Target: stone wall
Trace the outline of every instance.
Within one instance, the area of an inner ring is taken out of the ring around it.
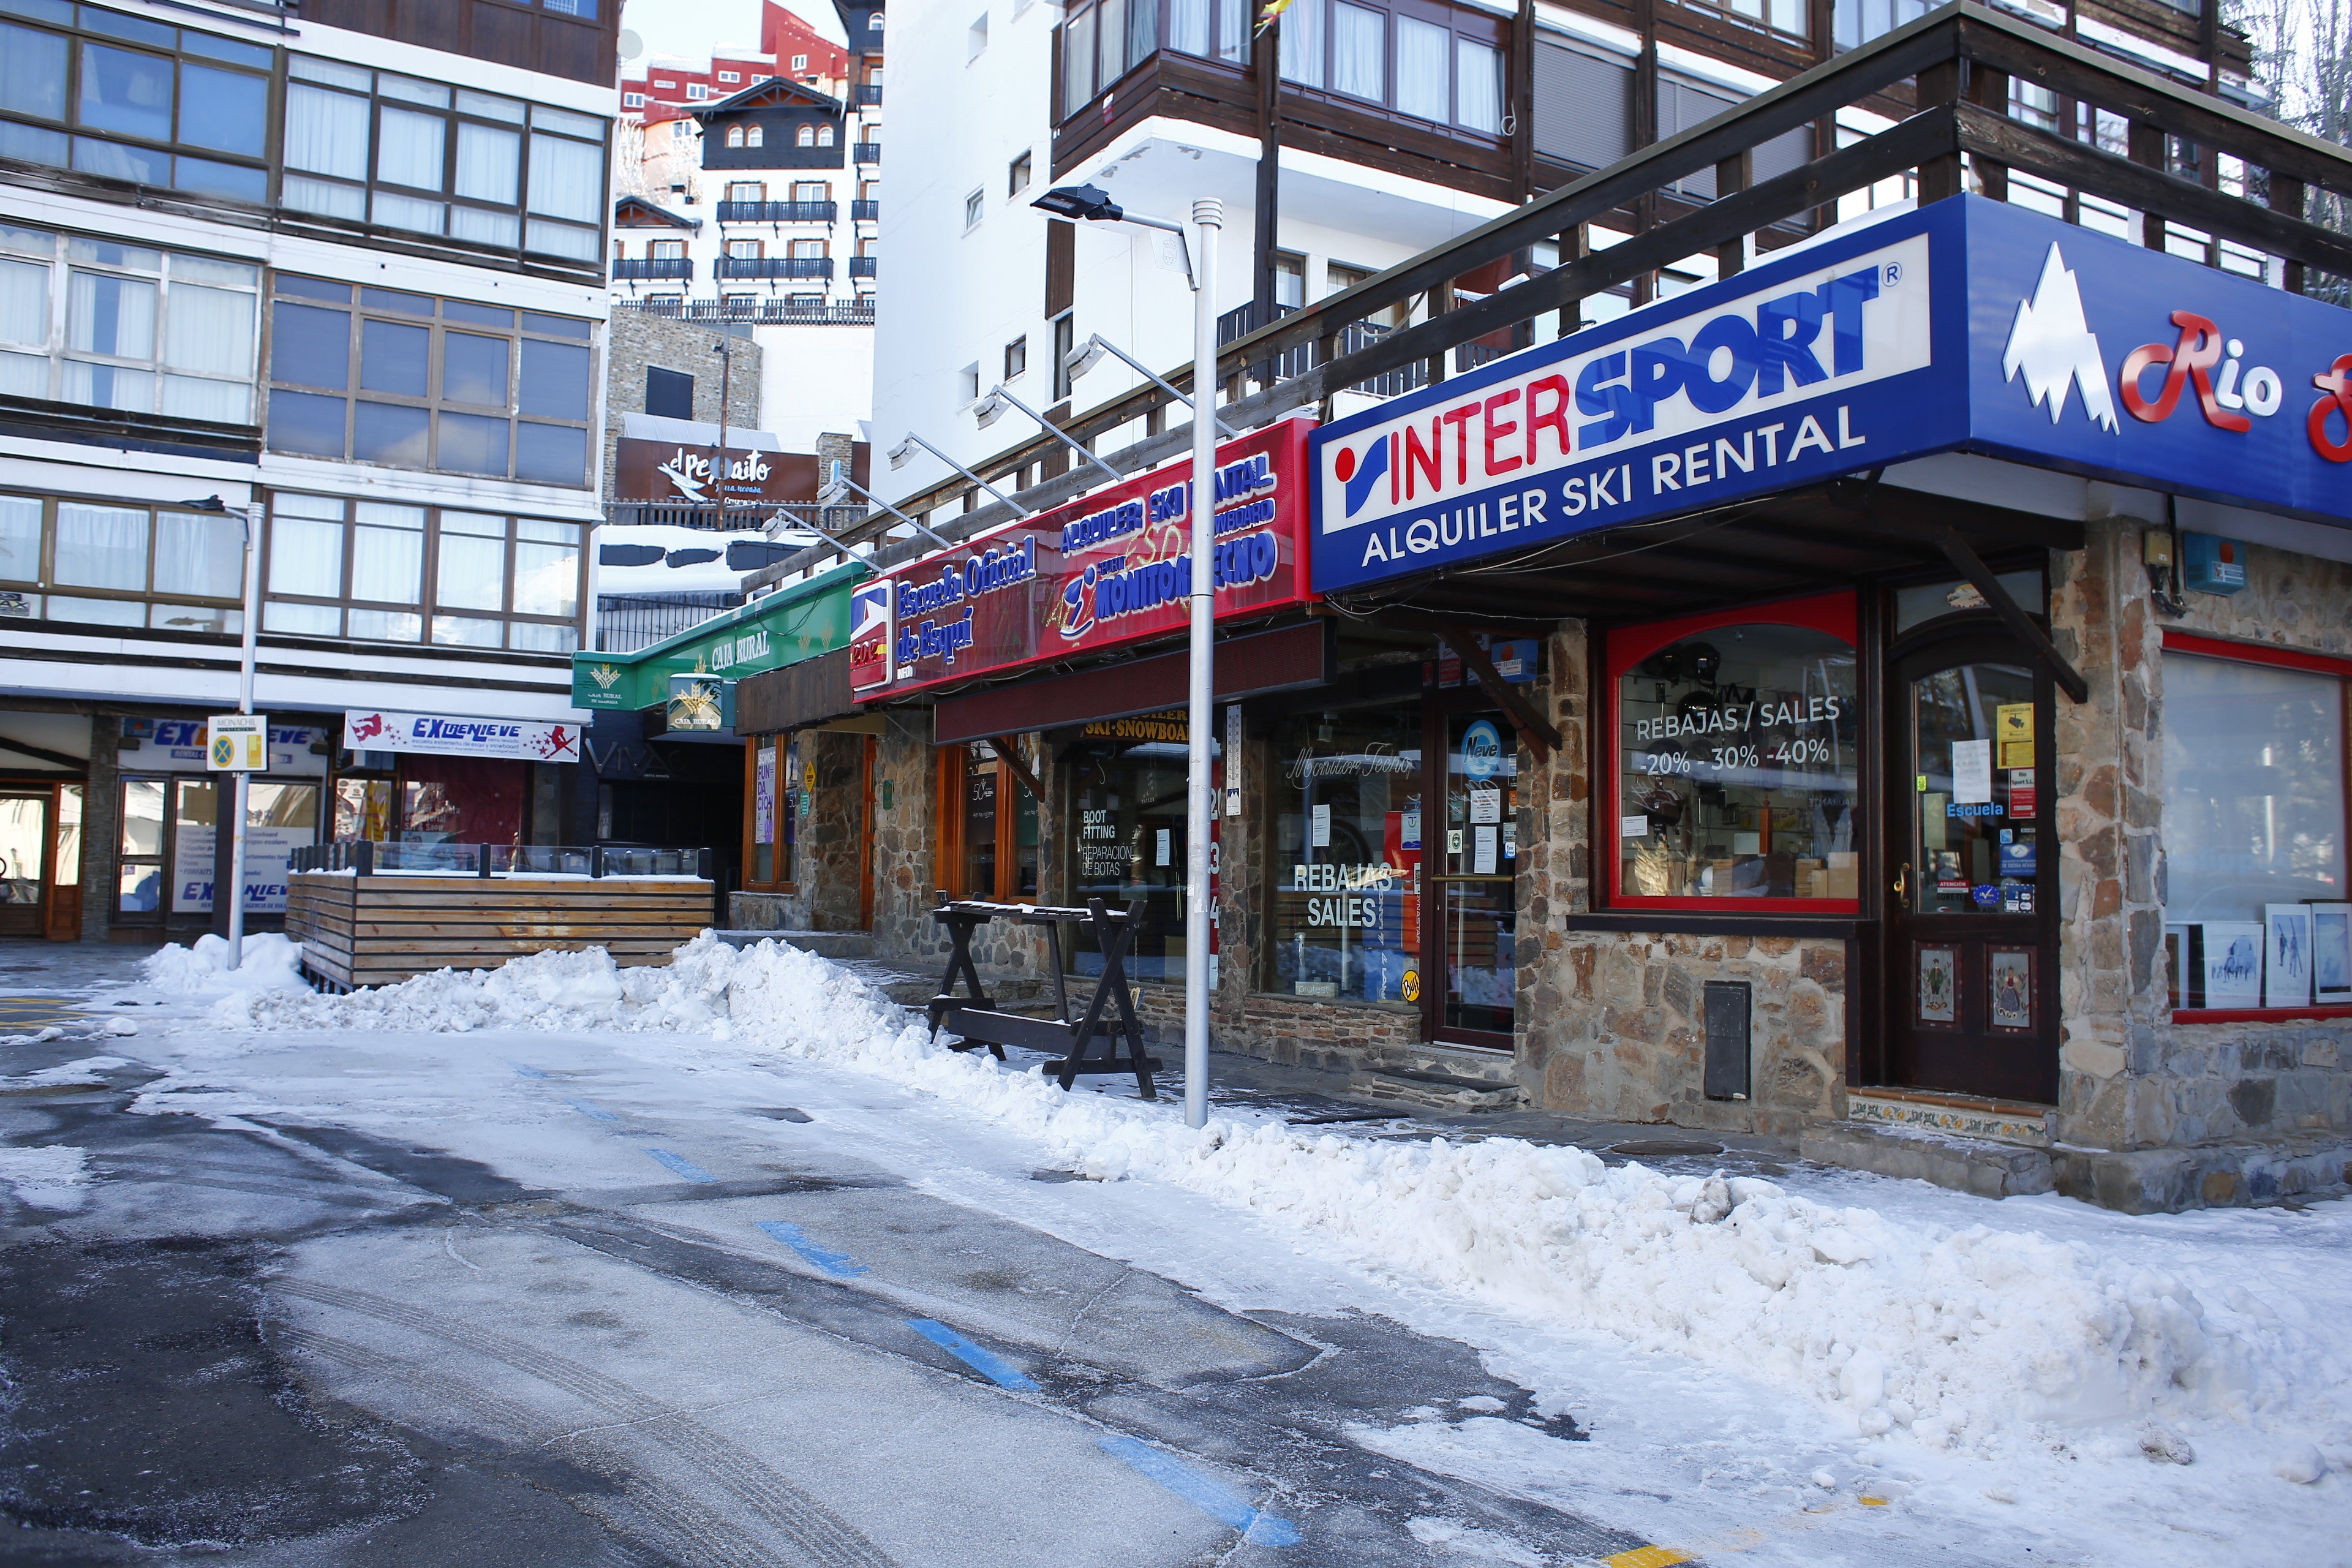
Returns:
[[[2173,1025],[2163,969],[2163,632],[2168,626],[2204,636],[2341,656],[2351,648],[2352,566],[2256,545],[2247,547],[2247,587],[2234,595],[2187,594],[2184,616],[2173,616],[2154,603],[2141,552],[2149,524],[2124,517],[2092,524],[2083,553],[2053,555],[2053,637],[2094,687],[2090,704],[2058,703],[2063,1047],[2058,1135],[2068,1142],[2114,1149],[2179,1145],[2253,1136],[2352,1129],[2352,1020]]]
[[[751,338],[749,326],[738,326],[731,345],[731,373],[714,349],[727,331],[727,323],[691,322],[635,310],[616,310],[612,313],[607,340],[607,389],[602,493],[609,500],[617,499],[615,462],[624,414],[645,412],[646,369],[652,365],[693,375],[693,417],[712,424],[719,422],[721,383],[727,386],[727,423],[735,429],[761,428],[761,348]]]

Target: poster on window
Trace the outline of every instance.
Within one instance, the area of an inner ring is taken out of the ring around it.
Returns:
[[[754,791],[754,843],[772,844],[775,842],[775,816],[777,787],[777,750],[773,744],[762,743],[756,747]]]
[[[1917,951],[1917,985],[1916,1019],[1922,1024],[1950,1025],[1957,1021],[1957,949],[1944,946],[1921,946]]]
[[[2267,938],[2263,984],[2263,1005],[2273,1007],[2305,1006],[2311,1001],[2313,924],[2309,904],[2270,904],[2264,906],[2264,923]]]
[[[2201,983],[2201,1005],[2208,1008],[2245,1008],[2261,1005],[2265,928],[2254,921],[2204,921],[2192,926],[2197,949],[2196,968]]]
[[[2352,902],[2315,902],[2311,904],[2313,934],[2312,961],[2314,1002],[2325,1004],[2352,1003]]]
[[[1191,580],[1191,469],[1187,459],[1102,489],[1076,501],[988,531],[951,550],[934,552],[860,590],[858,628],[868,639],[889,638],[887,679],[853,652],[854,692],[861,702],[1185,630]],[[1256,616],[1307,599],[1303,470],[1307,421],[1287,420],[1220,445],[1214,479],[1213,603],[1218,618]],[[890,593],[887,607],[866,599],[884,584]]]
[[[253,826],[247,828],[245,874],[246,910],[256,913],[284,913],[288,906],[289,872],[292,850],[315,841],[314,827]],[[211,912],[215,890],[215,829],[212,826],[182,823],[176,826],[172,907],[174,913]]]
[[[2028,1030],[2034,1026],[2033,949],[1993,949],[1988,952],[1989,1024],[1994,1029]]]

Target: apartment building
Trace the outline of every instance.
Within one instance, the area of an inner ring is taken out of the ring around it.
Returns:
[[[271,768],[254,788],[247,906],[263,918],[284,906],[284,855],[323,836],[508,845],[583,841],[594,826],[567,671],[589,601],[586,532],[597,521],[616,7],[607,0],[315,1],[311,4],[12,1],[0,29],[0,855],[9,865],[5,930],[59,937],[155,939],[211,922],[221,845],[202,720],[237,705],[241,640],[256,643],[256,707],[271,717]],[[258,625],[246,626],[249,539]]]
[[[696,109],[730,98],[746,87],[778,76],[841,99],[848,83],[846,52],[791,11],[772,3],[763,5],[758,46],[719,46],[707,60],[656,54],[629,70],[621,82],[623,120],[618,188],[664,202],[686,197],[698,166]]]

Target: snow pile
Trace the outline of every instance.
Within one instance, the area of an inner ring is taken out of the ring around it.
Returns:
[[[141,962],[146,982],[157,988],[179,994],[201,995],[223,993],[299,989],[305,985],[298,970],[301,946],[278,931],[246,935],[242,964],[231,969],[229,942],[216,934],[200,936],[191,948],[171,943]]]
[[[88,1174],[85,1169],[85,1150],[66,1146],[43,1146],[27,1148],[0,1147],[0,1185],[12,1188],[20,1201],[30,1206],[58,1211],[72,1211],[81,1207]]]
[[[268,1028],[658,1030],[877,1073],[1038,1140],[1066,1163],[1101,1180],[1148,1174],[1247,1207],[1342,1247],[1362,1265],[1443,1286],[1529,1320],[1580,1326],[1812,1394],[1872,1437],[1901,1427],[1927,1446],[1990,1453],[2051,1426],[2094,1427],[2127,1450],[2154,1422],[2242,1422],[2331,1454],[2352,1452],[2352,1415],[2343,1359],[2241,1289],[2210,1303],[2175,1277],[2101,1262],[2088,1248],[2029,1233],[1896,1221],[1873,1209],[1821,1205],[1761,1180],[1663,1176],[1634,1164],[1611,1168],[1588,1152],[1498,1138],[1467,1144],[1350,1139],[1267,1121],[1219,1119],[1199,1132],[1183,1127],[1174,1106],[1063,1091],[1045,1079],[929,1043],[923,1023],[835,963],[771,942],[740,952],[707,935],[678,950],[671,967],[617,970],[604,952],[537,954],[491,973],[439,973],[346,998],[265,991],[223,1000],[215,1020]]]

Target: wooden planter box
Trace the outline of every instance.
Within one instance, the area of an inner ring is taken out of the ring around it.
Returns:
[[[499,967],[511,958],[541,952],[604,948],[620,966],[666,963],[672,951],[713,923],[713,884],[698,877],[476,876],[394,872],[358,875],[346,871],[295,871],[290,874],[286,931],[302,948],[304,968],[314,977],[340,990],[387,984],[443,968],[471,970]]]

